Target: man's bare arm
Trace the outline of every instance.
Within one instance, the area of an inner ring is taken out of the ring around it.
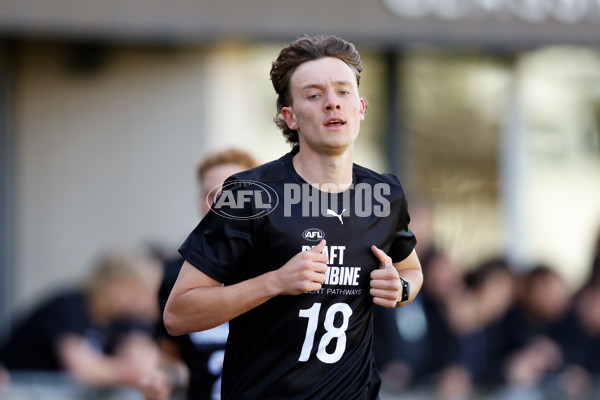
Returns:
[[[320,254],[325,245],[324,239],[321,243],[310,250],[298,253],[284,265],[278,269],[233,285],[225,286],[210,277],[186,261],[183,266],[167,302],[163,318],[166,328],[171,335],[177,335],[209,329],[220,325],[262,304],[268,300],[278,295],[293,295],[320,289],[322,284],[326,279],[324,274],[327,269],[327,256]]]

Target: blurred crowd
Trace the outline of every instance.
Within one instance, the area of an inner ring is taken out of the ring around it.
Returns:
[[[600,356],[600,234],[596,240],[588,280],[575,291],[553,265],[541,264],[517,268],[502,257],[485,260],[471,270],[464,269],[430,241],[427,210],[416,207],[413,217],[417,219],[413,226],[420,241],[417,248],[425,279],[422,291],[414,302],[401,309],[375,309],[375,355],[388,394],[403,393],[409,390],[429,393],[429,399],[599,399]]]
[[[155,341],[154,330],[159,317],[156,296],[162,270],[160,263],[146,252],[114,249],[105,253],[95,262],[86,278],[80,283],[58,288],[29,310],[17,316],[5,339],[0,345],[0,364],[5,370],[0,373],[0,393],[10,387],[13,374],[28,377],[55,373],[57,382],[63,380],[58,376],[63,375],[82,385],[105,388],[135,386],[140,384],[160,361],[160,353]]]
[[[574,291],[553,265],[537,265],[518,269],[503,258],[490,259],[469,270],[457,264],[448,254],[436,247],[431,234],[431,216],[426,206],[416,202],[411,209],[411,227],[418,239],[417,251],[422,265],[425,279],[422,291],[410,305],[396,309],[374,308],[374,350],[385,393],[391,398],[410,398],[407,393],[426,392],[425,398],[451,400],[488,398],[495,399],[591,399],[598,395],[600,368],[600,234],[596,242],[589,277],[583,286]],[[150,253],[110,251],[98,259],[86,280],[76,287],[64,288],[15,320],[0,348],[0,394],[8,392],[14,375],[24,371],[64,374],[73,382],[93,388],[131,388],[139,399],[153,400],[180,399],[218,399],[221,369],[228,327],[224,325],[203,333],[170,337],[162,324],[161,312],[183,260]],[[199,212],[203,216],[226,176],[257,164],[247,153],[232,149],[208,156],[198,167],[199,193]]]

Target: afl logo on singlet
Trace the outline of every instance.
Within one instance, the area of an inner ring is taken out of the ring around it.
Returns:
[[[319,241],[325,237],[325,233],[321,230],[316,228],[310,228],[305,230],[302,234],[303,238],[309,241]]]

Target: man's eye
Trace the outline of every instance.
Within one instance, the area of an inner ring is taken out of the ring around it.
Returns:
[[[351,93],[347,90],[342,90],[338,93],[341,95],[347,95]]]
[[[320,94],[310,94],[312,95],[308,95],[308,99],[318,99],[320,96]]]

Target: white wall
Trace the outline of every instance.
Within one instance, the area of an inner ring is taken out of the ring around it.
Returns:
[[[263,162],[289,150],[271,120],[274,108],[274,94],[266,105],[256,101],[254,86],[269,87],[268,74],[269,62],[262,66],[265,75],[248,83],[247,79],[255,70],[239,67],[244,65],[244,54],[238,55],[239,46],[226,44],[209,48],[184,48],[168,50],[119,47],[109,50],[106,65],[92,75],[76,76],[67,69],[63,46],[31,43],[21,48],[18,70],[16,118],[17,132],[17,230],[16,303],[19,308],[59,285],[75,281],[83,277],[97,255],[112,246],[132,246],[156,242],[173,252],[197,223],[195,168],[198,161],[207,151],[233,144],[249,149]],[[273,144],[264,147],[264,134],[272,138]],[[259,104],[268,115],[261,119]]]

